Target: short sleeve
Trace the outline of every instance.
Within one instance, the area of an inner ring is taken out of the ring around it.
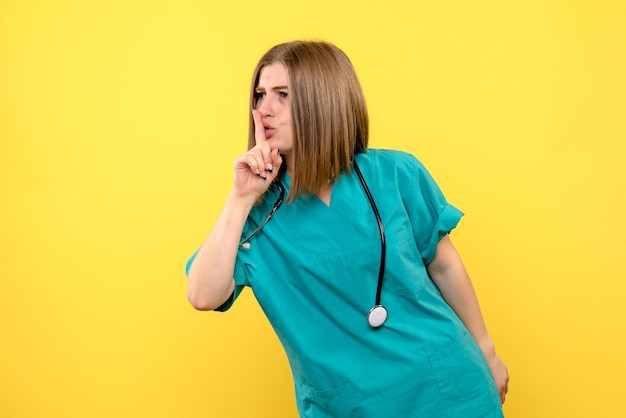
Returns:
[[[226,311],[230,308],[246,286],[250,286],[251,277],[256,270],[256,264],[255,260],[259,260],[261,256],[256,245],[245,247],[240,246],[236,257],[233,275],[235,283],[235,287],[233,292],[229,298],[219,307],[214,310],[222,312]],[[241,234],[241,240],[247,237],[255,231],[270,211],[273,206],[273,199],[265,199],[253,207],[249,214]],[[198,250],[188,259],[186,266],[186,275],[188,275],[190,267],[197,254]]]
[[[233,304],[239,295],[247,284],[247,278],[246,269],[244,264],[241,260],[241,257],[238,256],[236,261],[235,268],[234,276],[235,282],[235,287],[233,292],[226,302],[225,302],[219,307],[214,310],[216,311],[223,312],[228,310]],[[190,267],[198,252],[197,249],[188,260],[186,264],[185,271],[186,276],[188,276]],[[239,249],[240,252],[245,250]]]
[[[434,259],[439,241],[453,229],[455,228],[463,215],[461,211],[448,203],[441,190],[425,167],[418,160],[413,157],[412,175],[409,194],[406,198],[409,215],[413,228],[415,239],[424,264],[428,265]]]

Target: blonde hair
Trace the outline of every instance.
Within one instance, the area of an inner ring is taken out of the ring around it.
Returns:
[[[250,100],[251,107],[256,107],[255,91],[262,68],[277,62],[283,64],[287,71],[294,144],[291,156],[294,169],[288,202],[293,202],[297,196],[318,191],[345,172],[351,173],[351,163],[355,154],[363,152],[367,149],[369,124],[367,109],[363,93],[355,71],[349,59],[344,52],[332,44],[321,41],[295,41],[277,45],[270,49],[260,60],[253,73]],[[250,116],[248,147],[252,148],[255,144],[253,120]]]

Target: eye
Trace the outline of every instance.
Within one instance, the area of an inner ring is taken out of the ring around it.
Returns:
[[[258,99],[262,99],[266,97],[266,94],[267,93],[258,91],[254,93],[254,98],[258,100]]]
[[[288,98],[288,92],[284,91],[282,91],[279,93],[281,98],[286,99]]]

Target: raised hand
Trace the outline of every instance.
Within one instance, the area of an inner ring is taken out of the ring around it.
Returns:
[[[239,196],[255,200],[266,191],[274,178],[278,175],[279,169],[282,163],[282,159],[278,149],[271,149],[266,137],[262,117],[258,110],[253,109],[252,112],[255,129],[255,146],[235,160],[234,167],[235,171],[234,190]]]

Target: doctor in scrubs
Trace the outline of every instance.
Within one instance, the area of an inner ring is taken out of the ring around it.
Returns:
[[[359,81],[347,56],[333,44],[315,41],[295,41],[274,46],[261,58],[252,76],[249,150],[234,161],[234,185],[209,236],[187,262],[188,298],[195,309],[228,311],[244,287],[250,287],[285,349],[292,371],[299,414],[303,417],[367,418],[388,417],[501,417],[509,376],[488,334],[472,284],[449,235],[464,214],[448,202],[424,166],[412,155],[398,151],[368,148],[368,113]]]

